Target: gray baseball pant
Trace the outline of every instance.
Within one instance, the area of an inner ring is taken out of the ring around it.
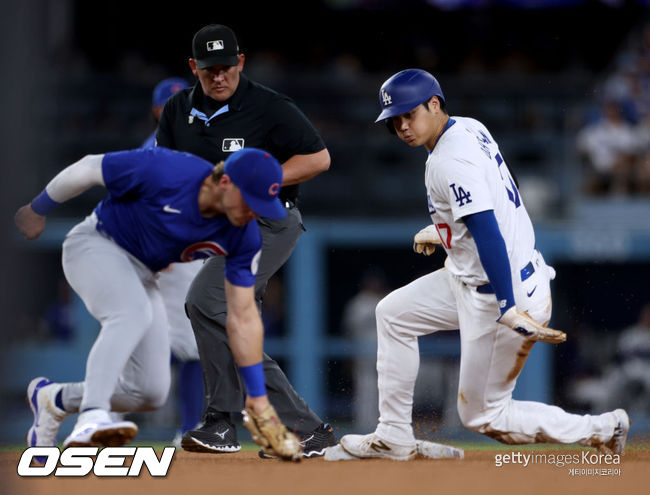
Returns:
[[[244,408],[245,390],[238,367],[232,354],[226,330],[226,301],[224,283],[224,257],[212,257],[206,261],[190,286],[186,300],[186,309],[190,319],[197,343],[204,376],[207,412],[239,412]],[[259,310],[268,280],[288,259],[303,230],[301,214],[297,208],[290,208],[285,220],[258,220],[263,240],[262,254],[255,285],[255,296]],[[264,353],[263,360],[268,396],[283,422],[289,429],[302,433],[310,432],[323,422],[296,392],[279,366],[271,357]]]

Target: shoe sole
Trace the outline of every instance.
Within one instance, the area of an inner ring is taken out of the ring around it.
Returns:
[[[417,455],[417,450],[412,451],[411,453],[406,456],[398,456],[382,454],[374,455],[361,455],[354,452],[349,448],[347,448],[344,442],[341,438],[340,444],[344,451],[353,456],[362,459],[385,459],[397,461],[409,461],[414,459]]]
[[[191,436],[191,442],[184,439],[181,443],[182,449],[189,452],[200,453],[210,453],[214,454],[227,453],[233,453],[238,452],[242,449],[240,445],[235,445],[216,447],[206,444],[195,438]]]
[[[77,441],[73,440],[66,444],[64,448],[73,447],[84,447],[88,446],[109,447],[119,447],[132,441],[139,431],[137,427],[127,426],[112,427],[96,431],[92,436],[89,442]]]
[[[311,451],[307,453],[303,452],[301,457],[307,459],[309,458],[320,457],[324,456],[326,451],[327,447],[322,448],[324,449]],[[276,459],[280,457],[275,455],[264,453],[263,450],[258,450],[258,456],[262,459]]]
[[[26,401],[30,408],[33,414],[33,421],[32,425],[28,431],[25,438],[28,447],[36,446],[37,440],[35,434],[35,430],[38,425],[37,420],[38,409],[37,407],[35,394],[38,393],[39,386],[43,381],[51,383],[46,377],[38,377],[31,380],[28,386],[26,396]],[[35,460],[39,463],[44,464],[47,458],[43,457],[36,457]]]

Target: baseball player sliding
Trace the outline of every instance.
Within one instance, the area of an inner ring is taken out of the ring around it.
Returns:
[[[101,322],[101,330],[88,357],[84,383],[54,383],[43,377],[32,379],[26,394],[35,419],[27,435],[28,446],[53,446],[60,423],[69,413],[80,412],[74,429],[62,446],[122,445],[137,435],[137,426],[129,421],[112,421],[108,411],[129,412],[155,409],[165,403],[170,383],[168,326],[156,274],[171,263],[220,255],[225,257],[225,289],[228,311],[227,328],[230,344],[247,389],[244,424],[251,430],[253,440],[275,455],[287,459],[300,459],[300,448],[297,437],[286,430],[268,400],[262,363],[263,329],[253,291],[261,249],[261,236],[257,222],[250,221],[258,217],[283,218],[287,212],[277,196],[282,182],[282,170],[278,161],[266,152],[251,147],[236,153],[216,166],[196,156],[159,147],[87,156],[60,172],[31,203],[20,208],[15,217],[17,227],[27,239],[35,239],[44,231],[47,213],[58,204],[76,196],[95,185],[105,185],[109,194],[87,218],[69,232],[63,244],[63,270],[70,285],[80,296],[91,314]]]
[[[395,74],[380,87],[379,98],[382,110],[376,122],[385,122],[390,131],[410,146],[424,146],[428,153],[425,175],[428,209],[433,223],[415,236],[414,250],[428,255],[440,244],[447,253],[445,267],[422,277],[393,292],[378,303],[376,310],[378,341],[377,363],[380,419],[375,432],[368,435],[345,435],[340,442],[346,452],[358,458],[378,457],[406,461],[416,456],[416,444],[411,423],[414,386],[419,366],[418,337],[438,331],[460,329],[461,348],[460,373],[457,405],[460,418],[465,427],[508,444],[539,443],[577,443],[611,453],[622,454],[629,428],[629,416],[621,409],[595,416],[570,414],[557,407],[535,402],[512,400],[512,394],[517,378],[535,341],[561,343],[567,338],[563,332],[546,327],[551,315],[550,281],[556,274],[535,248],[534,231],[520,194],[495,141],[485,126],[472,118],[448,116],[444,95],[436,79],[424,70],[408,69]]]

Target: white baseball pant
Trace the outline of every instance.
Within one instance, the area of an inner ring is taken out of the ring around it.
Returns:
[[[166,269],[159,273],[158,283],[163,300],[169,324],[169,334],[171,350],[180,361],[190,361],[199,360],[198,348],[189,318],[186,314],[184,305],[187,293],[193,280],[203,265],[203,259],[190,262],[173,263]]]
[[[536,443],[579,443],[583,445],[596,445],[611,438],[617,421],[612,412],[596,416],[570,414],[558,407],[536,402],[512,400],[512,395],[518,375],[533,344],[511,329],[496,322],[500,314],[493,294],[479,293],[442,268],[392,292],[377,305],[376,312],[378,339],[377,363],[380,419],[376,432],[379,437],[399,445],[412,445],[415,441],[412,425],[413,392],[419,366],[418,337],[438,331],[459,329],[461,344],[460,373],[457,406],[461,421],[467,428],[509,444]],[[525,311],[540,324],[548,323],[551,313],[550,279],[554,278],[554,270],[545,264],[540,254],[536,252],[533,261],[536,271],[523,282],[513,280],[517,310]]]
[[[97,218],[93,213],[70,231],[63,244],[63,270],[70,285],[82,299],[88,310],[101,323],[101,330],[88,356],[84,382],[64,384],[62,399],[67,410],[97,408],[122,412],[152,410],[160,407],[165,403],[170,385],[170,354],[167,319],[157,282],[157,275],[106,235],[96,231]]]

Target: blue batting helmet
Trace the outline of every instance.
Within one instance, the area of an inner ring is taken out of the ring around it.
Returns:
[[[424,70],[418,69],[408,69],[396,73],[383,83],[379,92],[379,99],[382,110],[375,122],[379,122],[407,112],[427,101],[433,96],[439,96],[444,103],[445,100],[440,85],[434,76]]]

